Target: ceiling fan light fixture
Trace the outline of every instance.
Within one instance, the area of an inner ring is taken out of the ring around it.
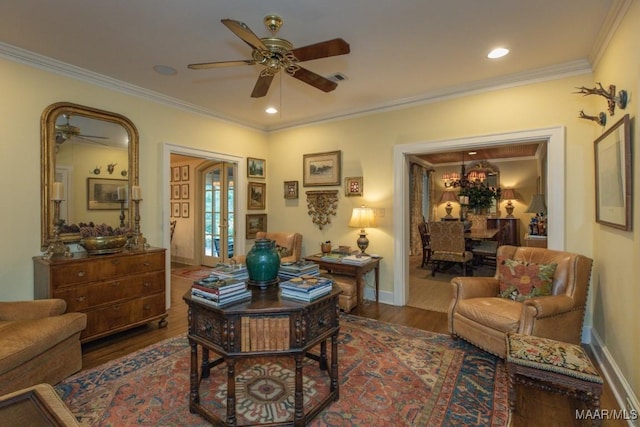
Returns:
[[[490,51],[487,57],[491,59],[497,59],[505,56],[509,53],[509,49],[501,47],[499,47]]]

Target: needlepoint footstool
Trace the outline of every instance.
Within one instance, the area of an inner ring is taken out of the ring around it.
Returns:
[[[587,355],[580,345],[566,343],[550,339],[514,333],[509,333],[506,338],[507,349],[506,354],[506,366],[509,377],[509,402],[510,410],[514,413],[516,404],[516,391],[515,387],[517,383],[559,393],[585,401],[589,410],[599,410],[600,404],[600,397],[603,387],[603,380]]]

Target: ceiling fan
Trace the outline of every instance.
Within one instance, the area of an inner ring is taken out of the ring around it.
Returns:
[[[77,138],[89,142],[104,145],[108,145],[94,139],[108,139],[108,137],[91,135],[86,135],[82,134],[80,128],[70,124],[71,114],[64,114],[66,122],[62,124],[55,124],[55,138],[56,144],[61,144],[72,138]]]
[[[262,69],[250,97],[257,98],[264,97],[267,93],[275,75],[281,70],[299,80],[325,92],[329,92],[337,88],[337,83],[298,65],[301,62],[322,58],[346,54],[350,52],[350,47],[348,43],[340,38],[329,40],[298,48],[294,48],[292,43],[275,35],[283,23],[282,18],[276,15],[267,15],[264,19],[264,24],[271,33],[271,37],[258,38],[247,25],[239,21],[228,19],[222,19],[221,22],[253,49],[252,59],[242,60],[188,64],[188,68],[196,70],[241,65],[263,65]]]

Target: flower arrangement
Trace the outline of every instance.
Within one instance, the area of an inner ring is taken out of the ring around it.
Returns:
[[[462,189],[459,194],[465,196],[469,196],[469,203],[468,207],[475,210],[488,209],[492,206],[494,200],[499,201],[501,194],[501,188],[490,187],[482,184],[480,185],[472,186]]]

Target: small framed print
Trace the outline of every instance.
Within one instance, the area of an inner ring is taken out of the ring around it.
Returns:
[[[181,217],[184,218],[189,218],[189,204],[188,202],[184,202],[182,203],[181,204]]]
[[[255,239],[257,232],[267,232],[267,214],[246,214],[246,240]]]
[[[180,199],[187,200],[189,199],[189,184],[181,184],[180,187]]]
[[[178,184],[174,185],[172,185],[172,200],[179,200],[180,198],[180,185]]]
[[[345,196],[363,196],[363,177],[345,177]]]
[[[284,198],[287,199],[298,199],[298,187],[299,189],[298,181],[285,181],[284,184]]]
[[[181,182],[182,181],[189,181],[189,165],[184,165],[180,167]]]
[[[180,180],[180,167],[177,166],[172,168],[172,182],[179,182]]]
[[[249,182],[248,187],[248,205],[247,209],[252,210],[260,210],[265,209],[266,202],[266,184],[264,183]]]
[[[180,204],[179,202],[175,202],[173,203],[172,204],[172,216],[175,218],[180,218],[181,214],[181,209]]]
[[[252,158],[247,158],[247,178],[266,178],[266,160],[262,159]]]

